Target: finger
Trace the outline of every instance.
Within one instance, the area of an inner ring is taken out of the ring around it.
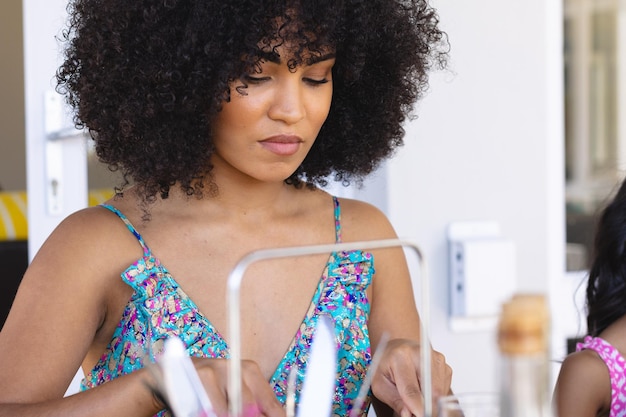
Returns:
[[[452,394],[451,384],[452,378],[452,369],[446,362],[444,355],[436,351],[432,351],[432,392],[433,396],[432,401],[432,405],[433,415],[438,415],[439,401],[440,397]]]
[[[452,369],[447,363],[443,354],[431,348],[431,375],[430,379],[431,387],[431,400],[433,415],[436,415],[439,397],[451,394]],[[419,381],[418,383],[421,394],[422,402],[424,398],[422,388],[423,388],[423,384],[421,380],[422,376],[420,368],[421,360],[421,355],[412,355],[414,365],[416,370],[416,375]]]
[[[439,352],[433,350],[431,354],[432,362],[432,388],[434,397],[449,395],[451,391],[452,369],[446,362],[445,356]]]
[[[252,404],[256,407],[260,415],[271,417],[286,417],[286,412],[267,381],[262,374],[257,364],[253,362],[243,364],[244,383],[249,390],[250,396],[250,401],[243,404]]]
[[[286,410],[282,406],[277,400],[273,393],[272,394],[274,398],[268,401],[262,400],[258,403],[260,411],[263,416],[272,417],[286,417]]]
[[[392,367],[390,370],[391,379],[383,373],[377,373],[373,379],[372,384],[372,391],[376,398],[389,406],[399,415],[403,417],[408,417],[412,415],[419,416],[423,416],[423,400],[415,370],[410,366]]]
[[[203,383],[206,392],[213,408],[214,413],[219,416],[227,415],[229,410],[226,393],[225,389],[220,386],[218,377],[213,369],[208,367],[203,367],[198,369],[198,373]]]
[[[419,377],[419,359],[416,360],[417,355],[408,354],[409,357],[401,361],[398,361],[393,371],[395,384],[399,395],[402,401],[403,409],[397,410],[402,416],[407,415],[422,416],[424,411],[424,400]],[[414,366],[410,366],[411,362]]]
[[[253,388],[250,387],[246,380],[244,375],[241,386],[241,391],[242,413],[242,417],[257,417],[261,415],[259,408],[257,404],[256,395]]]

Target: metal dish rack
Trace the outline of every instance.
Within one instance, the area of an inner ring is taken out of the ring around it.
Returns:
[[[376,240],[290,247],[258,250],[245,255],[236,265],[229,275],[227,284],[228,318],[231,360],[229,362],[229,375],[228,386],[230,398],[229,405],[229,416],[240,416],[242,412],[241,385],[241,339],[240,290],[245,272],[249,266],[256,262],[264,260],[338,252],[343,251],[379,249],[397,247],[405,247],[413,250],[419,261],[421,298],[421,307],[420,311],[421,323],[421,343],[425,348],[421,349],[421,373],[422,391],[425,399],[424,404],[424,417],[432,417],[432,404],[430,400],[425,400],[432,398],[431,357],[429,338],[430,330],[430,284],[425,259],[421,250],[415,242],[405,239],[386,239]]]

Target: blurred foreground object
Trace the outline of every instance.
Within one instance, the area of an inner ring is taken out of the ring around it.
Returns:
[[[503,304],[498,327],[498,345],[500,353],[500,381],[501,417],[548,417],[552,415],[550,403],[549,384],[548,342],[550,323],[549,312],[545,296],[538,294],[516,294],[508,301]]]

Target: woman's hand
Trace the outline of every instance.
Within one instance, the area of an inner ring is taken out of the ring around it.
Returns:
[[[372,380],[372,391],[376,399],[388,405],[400,417],[423,416],[424,406],[421,386],[420,345],[415,341],[403,339],[394,339],[389,342],[381,359],[378,370]],[[435,351],[431,351],[433,410],[436,410],[436,399],[443,395],[448,395],[450,391],[452,370],[441,353]]]
[[[243,360],[241,366],[242,379],[241,390],[241,396],[243,408],[243,417],[255,417],[259,416],[272,417],[285,417],[285,412],[281,404],[277,399],[267,380],[262,374],[257,363],[249,360]],[[215,414],[219,417],[228,415],[229,408],[228,403],[229,394],[227,389],[228,373],[228,361],[223,359],[192,358],[197,371],[213,406]]]

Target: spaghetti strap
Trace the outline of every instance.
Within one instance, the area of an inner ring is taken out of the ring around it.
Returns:
[[[101,204],[100,206],[105,208],[116,214],[126,225],[128,229],[136,238],[142,247],[144,252],[144,255],[148,255],[150,253],[150,249],[148,248],[139,232],[135,228],[125,215],[116,208],[110,205],[106,204]]]
[[[340,221],[341,215],[341,211],[339,201],[337,197],[333,195],[334,211],[335,227],[336,243],[341,243],[342,239],[341,232],[341,225]]]

